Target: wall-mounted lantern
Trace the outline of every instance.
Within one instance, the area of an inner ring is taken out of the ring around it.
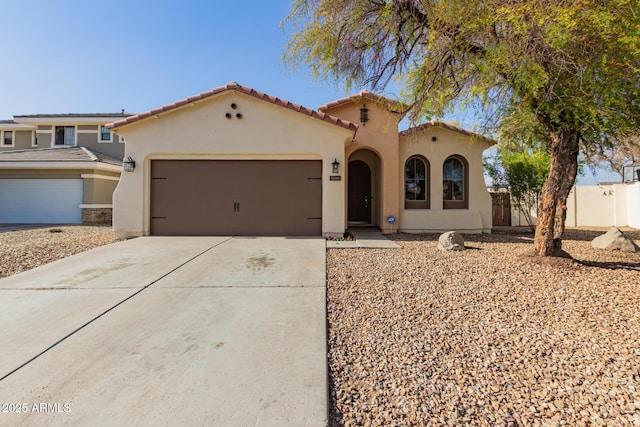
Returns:
[[[336,174],[339,173],[339,167],[340,163],[337,161],[337,157],[332,163],[332,173]]]
[[[363,106],[360,110],[360,120],[363,125],[364,126],[367,121],[368,123],[369,118],[368,117],[368,109],[366,106],[366,104],[363,104]]]
[[[133,172],[135,168],[135,161],[130,157],[132,156],[128,156],[123,162],[124,171],[127,172]]]

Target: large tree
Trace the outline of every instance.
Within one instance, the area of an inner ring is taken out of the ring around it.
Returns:
[[[533,249],[541,256],[553,255],[560,246],[564,223],[567,197],[575,181],[580,150],[597,142],[622,140],[640,129],[640,0],[304,0],[296,0],[285,24],[292,25],[292,34],[285,58],[293,65],[309,65],[317,77],[383,91],[392,80],[402,87],[401,100],[410,106],[409,117],[415,120],[441,116],[453,106],[464,104],[482,107],[477,109],[491,125],[518,124],[522,132],[538,132],[551,155],[551,165],[542,193]]]

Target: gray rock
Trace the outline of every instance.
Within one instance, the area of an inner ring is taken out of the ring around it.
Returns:
[[[631,240],[624,235],[618,228],[614,226],[606,233],[593,239],[591,243],[592,247],[600,249],[611,250],[619,250],[629,252],[634,252],[638,251],[638,246]]]
[[[465,248],[463,235],[454,231],[450,231],[443,234],[439,237],[438,244],[438,249],[444,251],[457,251],[464,250]]]

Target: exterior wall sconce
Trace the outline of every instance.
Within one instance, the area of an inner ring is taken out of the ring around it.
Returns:
[[[336,174],[339,173],[339,167],[340,163],[336,160],[338,159],[333,159],[335,160],[331,163],[332,167],[332,173]]]
[[[128,156],[123,162],[124,171],[127,172],[133,172],[135,168],[135,161],[130,157],[132,156]]]
[[[363,125],[363,126],[369,121],[368,114],[368,109],[366,106],[366,104],[363,104],[363,106],[360,110],[360,120]]]

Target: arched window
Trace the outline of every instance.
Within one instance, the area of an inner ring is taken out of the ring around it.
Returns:
[[[405,162],[405,209],[430,209],[429,184],[429,163],[423,156],[412,156]]]
[[[464,157],[458,156],[451,156],[444,161],[443,168],[443,209],[468,209],[468,164]]]

